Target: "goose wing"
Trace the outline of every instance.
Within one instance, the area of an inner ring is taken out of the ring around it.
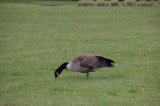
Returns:
[[[95,68],[98,68],[102,66],[98,60],[95,55],[83,55],[78,57],[74,60],[77,61],[80,65],[82,67],[91,69]]]
[[[93,55],[82,55],[78,57],[74,60],[74,61],[78,63],[78,65],[79,63],[81,67],[89,68],[90,69],[104,67],[113,67],[115,66],[111,63],[114,63],[114,61],[110,59],[105,58],[105,57]]]

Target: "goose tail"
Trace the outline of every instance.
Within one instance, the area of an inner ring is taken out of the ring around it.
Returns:
[[[116,63],[112,60],[101,56],[96,56],[101,63],[104,67],[116,67],[111,63]]]

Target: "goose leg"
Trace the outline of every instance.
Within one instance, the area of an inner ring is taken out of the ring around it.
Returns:
[[[86,76],[87,74],[87,79],[89,76],[89,72],[87,72]]]

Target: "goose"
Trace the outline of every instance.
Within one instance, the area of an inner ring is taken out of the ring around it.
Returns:
[[[89,72],[94,72],[100,68],[105,67],[113,67],[115,66],[111,63],[116,63],[112,60],[101,56],[99,56],[88,54],[83,54],[85,55],[81,55],[77,57],[71,62],[65,62],[61,65],[60,66],[60,67],[56,69],[54,73],[56,79],[59,76],[63,70],[66,69],[73,71],[82,73],[86,73],[87,79],[89,75]]]

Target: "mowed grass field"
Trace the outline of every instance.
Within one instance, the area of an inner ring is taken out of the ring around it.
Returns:
[[[70,4],[65,5],[49,6],[39,5],[39,3],[24,4],[2,3],[0,5],[0,106],[159,106],[160,104],[160,25],[160,7],[80,7]],[[90,73],[88,80],[85,74],[78,73],[65,70],[57,79],[54,79],[54,70],[60,66],[64,62],[70,61],[80,54],[92,54],[101,55],[105,57],[113,59],[115,62],[115,68],[103,68],[94,73]]]

